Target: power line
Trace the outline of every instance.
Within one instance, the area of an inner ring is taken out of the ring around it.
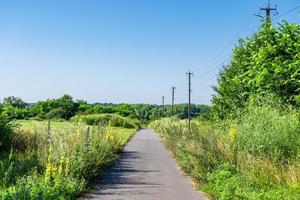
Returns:
[[[297,6],[290,10],[274,18],[275,20],[280,18],[291,13],[292,12],[298,9],[299,7],[300,9],[300,5]]]
[[[231,41],[227,43],[227,45],[216,54],[214,55],[216,56],[210,57],[212,58],[208,60],[210,61],[206,63],[211,63],[211,62],[216,60],[219,56],[223,55],[229,48],[233,46],[236,41],[236,39],[233,40],[229,40]]]
[[[174,85],[178,85],[176,86],[180,85],[185,84],[184,81],[185,83],[186,79],[185,77],[181,77],[183,78]]]
[[[276,11],[277,13],[277,6],[273,7],[275,8],[270,7],[270,4],[268,0],[268,3],[266,7],[264,8],[260,8],[260,10],[266,11],[266,19],[270,19],[271,10],[272,11]],[[203,77],[209,74],[220,67],[222,64],[223,66],[225,62],[231,58],[229,57],[225,59],[222,63],[217,65],[208,71],[201,75],[194,77],[196,78]],[[297,6],[290,10],[274,18],[275,19],[273,20],[278,19],[298,9],[299,7],[300,9],[300,5]]]
[[[221,62],[221,63],[212,68],[206,72],[198,76],[195,76],[195,78],[198,78],[203,77],[209,74],[219,68],[221,67],[219,66],[223,66],[225,62],[229,60],[231,58],[229,57],[225,59]]]
[[[179,86],[177,90],[180,91],[182,91],[180,90],[184,88],[183,87],[187,84],[185,83],[189,80],[185,79],[185,81]]]
[[[208,60],[211,61],[215,59],[221,55],[223,55],[228,49],[229,48],[235,44],[237,40],[238,39],[234,39],[232,40],[221,50],[214,56],[210,59]],[[225,62],[231,58],[229,57],[225,59],[224,59],[221,64],[219,64],[207,72],[199,76],[196,76],[196,78],[198,77],[202,77],[207,75],[208,74],[212,72],[216,69],[220,67],[220,65],[221,65]],[[250,27],[251,29],[254,27],[246,26],[248,27],[244,26],[243,26],[240,32],[245,32],[245,29]]]

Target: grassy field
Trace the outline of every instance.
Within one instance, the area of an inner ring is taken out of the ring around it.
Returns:
[[[17,129],[18,129],[17,132],[32,134],[38,133],[41,134],[46,134],[47,132],[48,125],[48,121],[23,120],[18,120],[17,123],[19,125]],[[53,121],[52,123],[51,121],[51,130],[57,135],[62,135],[74,128],[77,127],[94,129],[95,130],[99,128],[99,127],[95,126],[90,126],[83,124],[66,121],[61,122],[57,121]],[[131,136],[136,132],[136,129],[132,128],[112,127],[111,126],[112,131],[117,138],[120,139],[122,144],[126,143]],[[105,127],[100,127],[101,128],[99,129],[104,128],[105,130]]]
[[[24,120],[16,122],[17,126],[14,128],[13,147],[10,152],[1,155],[0,166],[0,199],[73,199],[87,188],[91,179],[99,174],[103,168],[116,159],[123,146],[131,137],[136,131],[136,129],[117,128],[116,127],[90,126],[78,123],[68,122],[56,122]]]

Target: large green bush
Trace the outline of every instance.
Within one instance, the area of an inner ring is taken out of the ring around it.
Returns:
[[[262,96],[271,93],[276,95],[282,102],[294,105],[300,105],[300,29],[300,25],[284,23],[273,29],[270,25],[263,26],[254,36],[239,41],[233,52],[233,55],[230,64],[226,66],[220,73],[218,79],[218,84],[215,88],[216,94],[213,98],[213,105],[212,105],[214,116],[221,118],[231,116],[235,116],[236,110],[242,108],[250,101],[254,99],[258,96]]]

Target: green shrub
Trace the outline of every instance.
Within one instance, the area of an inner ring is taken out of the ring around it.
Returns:
[[[299,115],[296,110],[291,108],[287,108],[283,111],[282,109],[273,107],[268,105],[262,105],[258,106],[250,105],[238,120],[237,128],[238,132],[238,139],[239,145],[243,150],[256,155],[264,155],[275,156],[279,157],[283,159],[288,159],[296,156],[299,151],[300,141],[300,126]]]
[[[91,115],[78,115],[71,118],[71,121],[77,122],[84,123],[88,125],[105,125],[107,126],[110,122],[110,125],[115,127],[134,128],[140,128],[140,126],[141,126],[139,121],[135,119],[131,119],[127,117],[123,117],[119,115],[113,114],[93,114]]]
[[[53,109],[45,115],[45,118],[48,119],[61,119],[63,118],[65,113],[64,109],[60,107],[61,108],[55,108]]]
[[[10,121],[6,115],[0,113],[0,151],[6,150],[5,151],[9,150],[12,136],[13,132],[12,127],[14,126],[12,122],[10,122]]]
[[[208,183],[202,188],[207,192],[211,194],[214,198],[222,200],[240,199],[261,200],[273,200],[292,199],[296,199],[296,195],[289,193],[287,189],[280,186],[268,189],[261,187],[257,187],[256,183],[248,176],[242,173],[235,168],[235,166],[227,164],[222,165],[212,173],[209,173],[208,178]]]
[[[231,116],[236,116],[237,109],[244,108],[247,104],[249,100],[258,96],[264,96],[271,93],[275,94],[284,102],[296,106],[300,99],[300,75],[299,71],[300,55],[300,25],[284,22],[279,25],[273,27],[269,25],[261,27],[254,35],[243,40],[241,39],[233,50],[233,54],[230,62],[220,73],[218,77],[218,84],[214,89],[216,93],[213,97],[212,106],[213,115],[222,119]]]

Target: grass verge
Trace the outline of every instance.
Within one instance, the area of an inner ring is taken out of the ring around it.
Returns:
[[[2,154],[0,162],[0,199],[74,199],[85,190],[93,178],[99,174],[103,168],[107,166],[118,157],[118,154],[126,143],[136,131],[136,129],[117,128],[113,127],[91,126],[67,122],[59,122],[31,121],[19,121],[12,141],[14,148],[11,149],[10,153]]]
[[[300,144],[300,130],[299,113],[291,109],[280,110],[280,109],[267,106],[262,106],[258,107],[250,107],[242,113],[238,119],[222,121],[193,120],[190,132],[186,121],[174,119],[164,119],[153,122],[149,125],[156,130],[163,138],[166,144],[178,161],[179,165],[183,171],[197,181],[198,187],[209,194],[214,199],[279,199],[300,199],[300,156],[299,152]]]

